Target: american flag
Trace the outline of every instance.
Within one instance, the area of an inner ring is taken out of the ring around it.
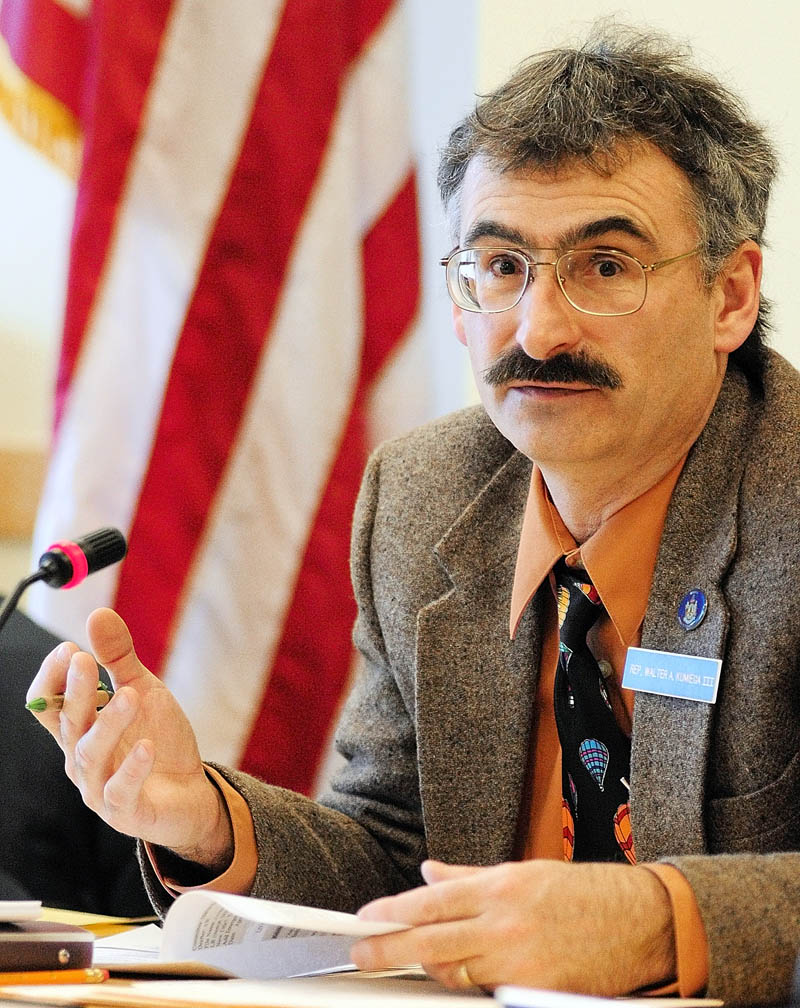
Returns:
[[[400,430],[425,416],[426,406],[414,390],[387,404],[384,393],[394,366],[414,342],[420,283],[415,174],[406,118],[407,60],[403,3],[388,0],[3,0],[0,23],[12,59],[24,76],[25,109],[5,95],[6,113],[34,130],[41,147],[62,164],[76,163],[77,189],[63,336],[57,379],[52,452],[35,534],[35,557],[55,540],[113,524],[128,536],[129,555],[121,566],[99,573],[71,592],[30,591],[30,614],[59,633],[81,641],[86,614],[97,605],[111,604],[129,622],[141,660],[172,687],[195,726],[203,757],[242,767],[271,781],[307,793],[315,789],[329,734],[353,665],[350,637],[354,608],[347,563],[351,513],[377,410]]]

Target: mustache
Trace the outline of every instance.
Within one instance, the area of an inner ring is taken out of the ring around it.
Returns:
[[[622,377],[612,366],[583,352],[574,354],[567,352],[542,360],[530,357],[518,345],[495,360],[483,373],[483,380],[490,386],[504,385],[512,381],[534,381],[542,383],[584,383],[598,388],[617,389],[622,387]]]

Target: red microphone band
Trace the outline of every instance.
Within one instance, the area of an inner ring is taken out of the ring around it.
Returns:
[[[88,561],[84,552],[78,544],[67,539],[50,545],[47,552],[58,550],[64,554],[71,563],[73,572],[71,579],[60,588],[64,589],[74,587],[81,583],[89,573]]]

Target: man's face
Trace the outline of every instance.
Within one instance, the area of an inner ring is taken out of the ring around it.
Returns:
[[[714,323],[722,300],[718,285],[710,290],[703,285],[696,255],[649,274],[646,301],[634,315],[601,318],[577,312],[560,292],[552,266],[540,267],[518,306],[497,314],[476,314],[454,307],[456,334],[468,348],[481,400],[500,431],[521,451],[545,468],[601,462],[621,478],[655,462],[674,464],[698,436],[716,398],[728,355]],[[554,253],[535,254],[536,249],[608,247],[628,253],[647,265],[695,249],[699,236],[690,214],[690,188],[684,174],[655,147],[641,146],[610,176],[600,175],[583,166],[569,166],[554,172],[499,173],[482,158],[474,158],[466,173],[461,199],[460,246],[499,246],[521,250],[533,259],[553,261]],[[580,381],[569,371],[554,369],[549,382],[505,375],[489,378],[485,371],[510,352],[520,352],[539,362],[564,354],[577,356],[590,364]]]

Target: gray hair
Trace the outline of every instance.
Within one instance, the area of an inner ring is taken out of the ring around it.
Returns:
[[[468,164],[479,153],[499,170],[554,169],[570,161],[581,161],[602,175],[618,169],[632,147],[645,141],[655,146],[682,170],[690,182],[693,211],[700,236],[701,261],[705,282],[711,284],[727,258],[746,238],[762,243],[771,186],[778,166],[774,149],[763,128],[749,117],[740,100],[715,79],[690,65],[688,50],[665,37],[619,26],[607,20],[598,22],[581,48],[560,48],[531,56],[499,89],[480,99],[475,109],[454,128],[441,154],[438,178],[441,197],[452,224],[457,225],[461,189]],[[744,344],[730,356],[757,391],[762,388],[769,304],[763,297],[755,325]]]

